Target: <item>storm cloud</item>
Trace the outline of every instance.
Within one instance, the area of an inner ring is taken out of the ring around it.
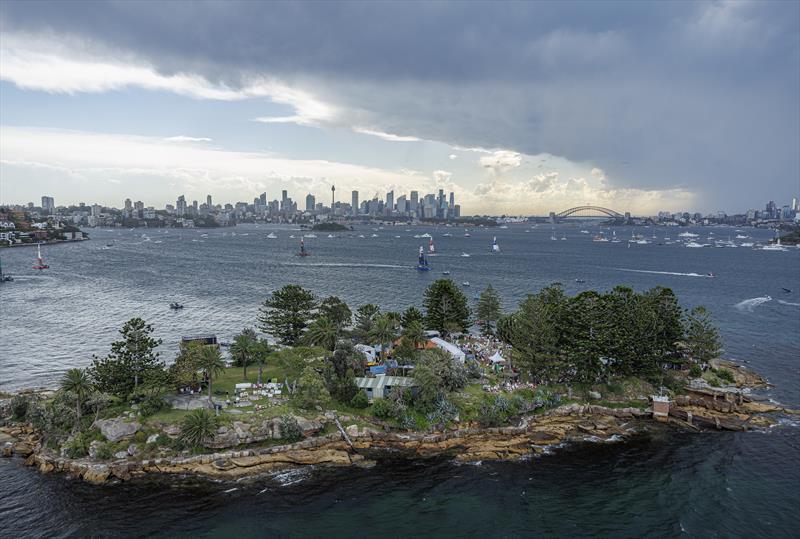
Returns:
[[[793,2],[591,2],[459,3],[207,2],[132,3],[3,2],[0,18],[5,63],[3,78],[20,86],[54,92],[109,91],[91,80],[72,84],[30,79],[36,58],[66,56],[71,60],[150,66],[156,75],[144,77],[157,89],[182,88],[195,99],[248,99],[264,97],[288,107],[286,115],[257,117],[258,121],[350,129],[401,143],[418,140],[439,141],[458,148],[486,148],[476,158],[493,183],[524,157],[546,153],[602,169],[604,186],[610,189],[681,190],[695,192],[706,209],[741,209],[794,195],[800,188],[800,4]],[[550,180],[528,179],[533,193],[549,191]]]

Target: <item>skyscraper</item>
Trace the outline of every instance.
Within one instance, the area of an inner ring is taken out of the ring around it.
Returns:
[[[47,196],[41,196],[41,204],[42,208],[45,212],[52,213],[54,209],[54,198]]]
[[[416,216],[418,213],[419,200],[419,196],[417,191],[411,191],[410,195],[409,210],[412,216]]]
[[[180,216],[186,215],[187,205],[186,200],[184,195],[180,195],[176,202],[176,213]]]
[[[351,194],[351,201],[352,215],[354,216],[358,215],[359,205],[359,193],[357,190],[353,190]]]
[[[210,210],[210,207],[211,209],[213,205],[212,202],[212,196],[209,194],[207,195],[206,204]]]
[[[124,208],[126,212],[131,212],[132,210],[132,202],[130,198],[126,198],[124,202]]]
[[[315,209],[315,198],[313,194],[309,193],[306,197],[306,211],[314,211]]]
[[[389,191],[386,195],[386,208],[385,206],[386,213],[391,214],[394,208],[394,194],[393,190]]]
[[[451,209],[454,208],[455,204],[454,197],[454,192],[451,191],[449,194],[449,206]]]

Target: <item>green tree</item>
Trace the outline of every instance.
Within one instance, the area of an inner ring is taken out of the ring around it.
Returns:
[[[464,332],[470,327],[470,311],[467,298],[451,279],[440,279],[435,281],[426,289],[423,303],[426,311],[425,318],[426,327],[436,330],[445,335],[457,331]]]
[[[431,410],[443,391],[439,365],[437,365],[439,358],[429,355],[423,355],[417,363],[413,371],[413,376],[417,390],[415,397],[415,401],[421,410]]]
[[[413,348],[418,348],[424,344],[427,340],[422,324],[418,321],[414,320],[403,328],[402,335],[403,340],[408,342]]]
[[[209,404],[212,408],[214,405],[212,398],[212,394],[213,380],[224,372],[225,366],[219,348],[213,345],[203,345],[197,349],[198,355],[196,359],[196,365],[204,374],[208,382],[208,398]]]
[[[350,325],[352,321],[352,314],[351,310],[347,304],[339,298],[335,296],[329,296],[320,303],[318,313],[319,317],[326,317],[340,330]]]
[[[188,413],[183,419],[181,423],[181,427],[180,440],[190,446],[197,446],[205,442],[216,434],[218,421],[214,414],[205,409],[197,409]]]
[[[302,342],[308,345],[315,346],[321,346],[329,350],[333,350],[336,344],[340,329],[340,326],[326,316],[321,316],[313,321],[308,327],[302,337]]]
[[[258,374],[257,383],[261,386],[263,378],[263,370],[267,363],[267,359],[272,352],[272,348],[266,339],[263,339],[256,342],[253,351],[253,358],[258,367]]]
[[[419,311],[416,307],[412,306],[405,310],[402,314],[401,319],[402,326],[406,328],[414,322],[417,322],[421,325],[424,321],[424,317],[421,311]]]
[[[155,350],[163,341],[152,337],[153,327],[140,318],[132,318],[124,324],[120,331],[122,339],[112,343],[111,351],[107,357],[102,359],[95,357],[93,365],[90,369],[90,375],[99,390],[124,398],[132,393],[136,393],[140,382],[145,379],[153,372],[162,370],[165,366],[158,359],[159,355]]]
[[[262,306],[259,316],[260,329],[265,333],[275,336],[281,343],[292,346],[297,345],[312,316],[312,313],[317,306],[315,296],[310,292],[297,285],[286,285],[280,289],[274,291]]]
[[[80,430],[81,414],[81,407],[82,403],[93,390],[93,385],[86,369],[80,369],[74,368],[67,371],[62,378],[60,382],[60,387],[62,391],[72,394],[75,398],[76,420],[74,430],[76,431]]]
[[[397,324],[394,318],[387,315],[380,315],[375,320],[369,333],[369,337],[381,345],[381,356],[384,357],[387,349],[397,337]]]
[[[343,403],[349,403],[358,391],[355,381],[355,373],[363,373],[365,365],[365,357],[355,349],[351,341],[347,340],[339,340],[336,345],[334,352],[327,360],[326,369],[326,384],[332,397]]]
[[[691,310],[686,317],[685,323],[686,341],[687,348],[693,360],[699,363],[707,363],[714,359],[718,358],[722,352],[722,347],[718,331],[712,320],[709,312],[703,306],[698,306]]]
[[[490,283],[485,290],[481,293],[477,306],[476,313],[478,319],[482,321],[482,328],[484,333],[489,334],[494,333],[495,326],[501,315],[501,302],[498,294]]]
[[[317,406],[327,403],[330,399],[330,395],[324,381],[323,377],[312,367],[308,366],[303,371],[297,382],[297,386],[293,398],[299,407],[305,409],[312,409]]]
[[[378,306],[374,304],[365,304],[358,308],[355,314],[355,332],[357,337],[362,338],[366,337],[368,335],[372,328],[373,321],[380,312],[380,310]]]
[[[231,355],[236,363],[243,367],[243,380],[247,381],[247,365],[252,362],[257,352],[258,340],[256,332],[251,328],[244,328],[240,334],[236,335],[230,349]]]

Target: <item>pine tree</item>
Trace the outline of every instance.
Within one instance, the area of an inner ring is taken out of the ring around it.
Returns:
[[[490,283],[485,290],[481,293],[478,303],[476,311],[477,318],[483,322],[482,328],[484,333],[488,334],[492,334],[501,315],[501,302],[498,294]]]
[[[280,289],[275,291],[264,303],[261,309],[258,320],[262,331],[275,337],[283,344],[293,346],[298,344],[303,333],[312,317],[312,313],[317,306],[315,296],[310,292],[297,285],[286,285]]]
[[[344,328],[350,325],[352,321],[352,314],[351,310],[347,304],[339,298],[335,296],[329,296],[320,302],[318,316],[327,318],[340,329]]]
[[[704,307],[698,306],[691,310],[687,317],[685,322],[686,332],[686,345],[693,360],[699,363],[707,363],[721,355],[722,351],[722,347],[717,328],[716,328],[711,319],[710,314]]]
[[[439,279],[430,284],[425,292],[424,300],[425,314],[425,324],[427,328],[436,330],[443,334],[466,331],[470,325],[470,311],[467,298],[451,279]]]

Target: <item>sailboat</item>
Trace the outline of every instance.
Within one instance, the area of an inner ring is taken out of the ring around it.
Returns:
[[[499,246],[497,242],[496,235],[494,238],[493,236],[493,241],[492,245],[491,252],[500,252],[500,250]]]
[[[435,252],[435,248],[433,240],[433,238],[430,238],[429,241],[428,250],[429,254],[434,254]]]
[[[300,246],[300,250],[297,254],[297,256],[304,257],[308,256],[311,254],[305,249],[303,237],[302,239],[301,237]]]
[[[49,269],[49,265],[45,264],[42,257],[41,252],[40,245],[42,244],[37,244],[37,256],[36,263],[32,267],[33,269],[40,270]]]
[[[554,228],[551,234],[551,238],[550,239],[554,241],[557,241],[558,239],[555,234],[555,231]]]
[[[621,241],[621,240],[617,238],[616,233],[615,231],[612,231],[612,237],[611,242],[616,243],[622,242]]]
[[[420,271],[429,271],[430,267],[426,258],[424,248],[420,245],[419,252],[418,263],[416,269]]]

